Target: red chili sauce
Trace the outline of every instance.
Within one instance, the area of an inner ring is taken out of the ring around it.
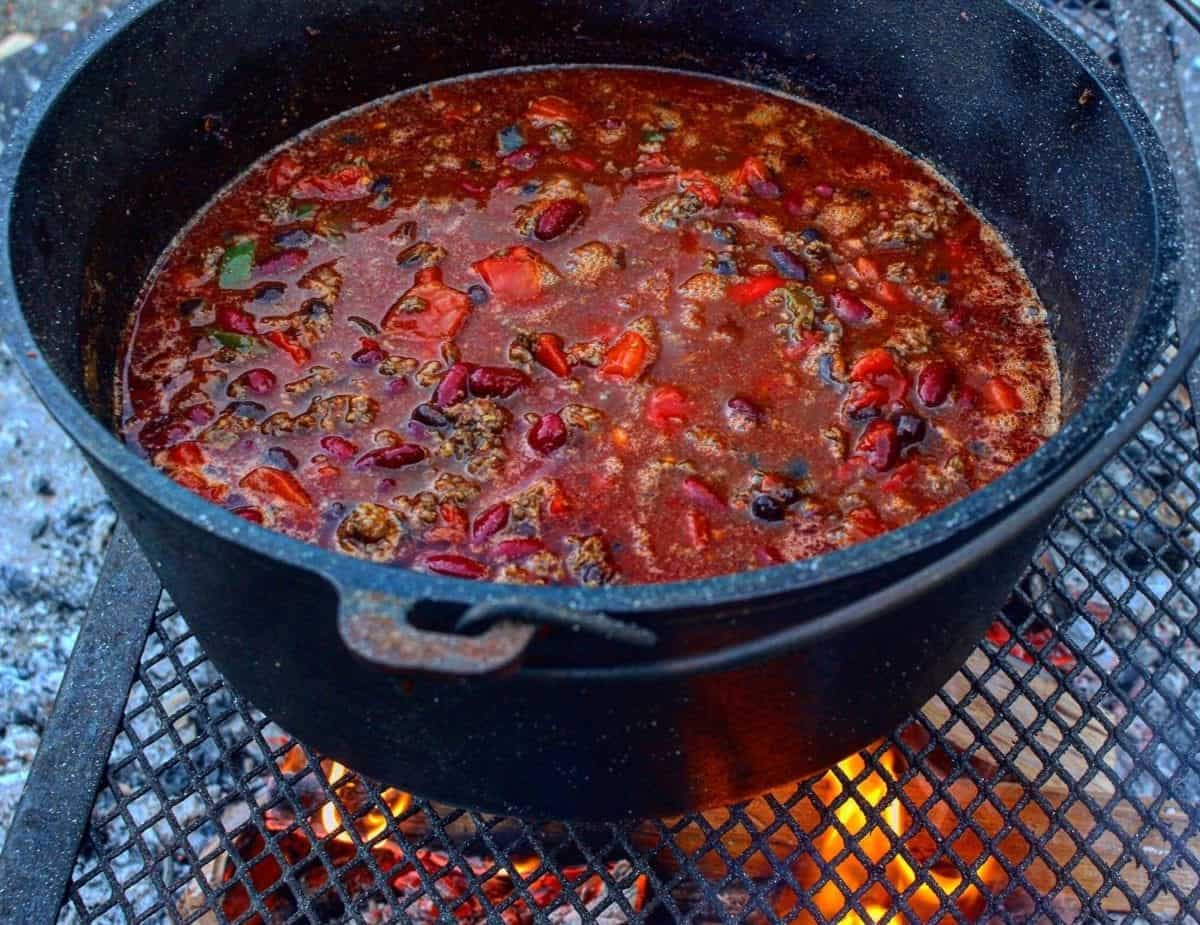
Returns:
[[[637,583],[699,578],[815,556],[905,525],[985,485],[1035,450],[1059,425],[1059,382],[1046,313],[1008,249],[943,179],[884,140],[827,110],[739,85],[671,72],[618,69],[556,69],[462,80],[391,98],[327,123],[267,158],[213,201],[163,258],[137,305],[123,380],[124,437],[180,484],[252,521],[353,555],[456,577],[527,583]]]

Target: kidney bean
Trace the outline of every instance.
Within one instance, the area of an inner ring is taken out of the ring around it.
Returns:
[[[360,339],[360,349],[352,354],[351,359],[355,364],[366,366],[376,366],[386,358],[386,354],[379,343],[373,339],[364,337]]]
[[[474,542],[479,543],[485,541],[505,527],[509,521],[510,507],[506,502],[499,502],[481,513],[476,518],[472,527],[472,538]]]
[[[781,499],[769,494],[760,494],[755,497],[751,504],[751,512],[758,519],[769,522],[778,522],[783,520],[786,515],[787,506]]]
[[[534,236],[541,241],[551,241],[565,234],[573,228],[584,216],[584,208],[576,199],[558,199],[541,211],[535,223]]]
[[[565,444],[567,437],[567,428],[560,415],[556,413],[551,413],[542,417],[531,429],[528,436],[528,443],[538,454],[547,455]]]
[[[858,324],[869,320],[873,314],[870,308],[858,297],[844,290],[838,290],[830,294],[830,305],[836,316],[842,321],[849,324]]]
[[[321,447],[340,461],[347,462],[354,458],[358,452],[358,447],[350,441],[338,435],[329,435],[322,438],[320,442]]]
[[[415,444],[400,444],[395,446],[385,447],[369,451],[361,456],[355,463],[355,468],[360,470],[374,467],[390,469],[397,469],[418,463],[425,459],[426,453],[423,447]]]
[[[689,475],[682,480],[681,489],[684,495],[697,506],[713,510],[722,510],[728,508],[725,500],[711,487],[697,476]]]
[[[216,310],[216,325],[219,329],[237,334],[252,335],[256,333],[255,320],[253,316],[239,307],[227,305],[221,305]]]
[[[455,363],[446,372],[436,388],[434,396],[434,404],[440,407],[446,407],[458,403],[467,397],[468,391],[468,381],[471,374],[472,368],[469,364],[461,363]]]
[[[237,386],[242,386],[245,390],[261,395],[270,393],[276,387],[277,381],[276,377],[270,370],[263,368],[257,368],[246,371],[232,383],[227,391],[232,395],[239,390]]]
[[[424,560],[424,565],[430,571],[440,575],[470,580],[478,580],[487,576],[488,572],[487,568],[479,562],[461,555],[453,554],[437,554],[428,556]]]
[[[544,153],[542,147],[535,145],[525,145],[503,158],[503,164],[520,171],[527,171],[532,169],[541,159]]]
[[[924,367],[918,375],[917,386],[917,394],[922,403],[929,407],[936,407],[942,404],[947,398],[956,378],[954,368],[947,362],[940,360],[935,360]]]
[[[512,561],[525,558],[545,549],[545,545],[540,539],[523,537],[505,540],[498,543],[494,550],[495,557],[502,561]]]
[[[520,370],[506,367],[483,367],[472,369],[468,377],[471,393],[481,397],[506,397],[529,384],[529,377]]]
[[[734,418],[745,424],[753,426],[761,423],[764,417],[762,409],[750,399],[742,396],[733,396],[726,403],[727,416]]]

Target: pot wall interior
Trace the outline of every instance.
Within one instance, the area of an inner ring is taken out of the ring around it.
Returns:
[[[955,1],[881,5],[870,0],[696,4],[681,0],[648,3],[451,0],[436,5],[345,0],[276,0],[267,18],[259,5],[233,0],[165,0],[141,16],[80,72],[55,102],[32,142],[16,185],[11,227],[13,261],[22,305],[56,373],[108,424],[114,421],[112,389],[125,318],[145,276],[174,234],[222,185],[275,145],[323,118],[381,95],[428,81],[493,68],[556,62],[650,64],[711,72],[796,92],[869,125],[937,165],[1008,238],[1056,317],[1067,413],[1078,407],[1091,386],[1114,367],[1126,346],[1155,331],[1135,309],[1150,292],[1155,242],[1154,205],[1136,142],[1084,70],[1019,12],[999,1],[973,3],[969,17]]]

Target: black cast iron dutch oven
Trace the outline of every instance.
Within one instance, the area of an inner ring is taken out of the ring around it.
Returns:
[[[378,0],[141,1],[119,14],[30,108],[6,156],[2,240],[6,335],[35,388],[85,453],[213,661],[244,694],[296,736],[381,781],[460,805],[527,816],[587,818],[667,814],[743,798],[840,759],[915,711],[961,663],[1013,586],[1057,504],[1144,420],[1200,344],[1194,330],[1164,379],[1111,430],[1160,352],[1175,295],[1180,229],[1166,157],[1146,120],[1110,71],[1027,0],[830,0],[692,3],[685,0],[446,0],[436,5]],[[424,575],[352,559],[269,532],[201,501],[126,451],[114,436],[112,392],[123,320],[148,270],[178,228],[227,181],[289,135],[349,107],[415,84],[493,68],[569,62],[648,64],[709,72],[797,92],[875,128],[938,166],[1007,236],[1054,315],[1068,419],[1061,432],[1014,472],[937,515],[868,543],[806,562],[694,582],[641,587],[520,589]]]

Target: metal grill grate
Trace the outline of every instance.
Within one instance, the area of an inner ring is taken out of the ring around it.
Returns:
[[[155,621],[59,920],[65,922],[416,922],[582,923],[1083,921],[1109,917],[1195,923],[1200,907],[1200,602],[1200,439],[1187,393],[1181,388],[1134,440],[1067,505],[1007,607],[968,662],[918,716],[886,740],[813,779],[726,809],[677,819],[584,827],[481,816],[376,787],[296,743],[230,690],[207,660],[180,614],[165,604]],[[1069,2],[1056,7],[1104,56],[1116,60],[1107,4]]]

